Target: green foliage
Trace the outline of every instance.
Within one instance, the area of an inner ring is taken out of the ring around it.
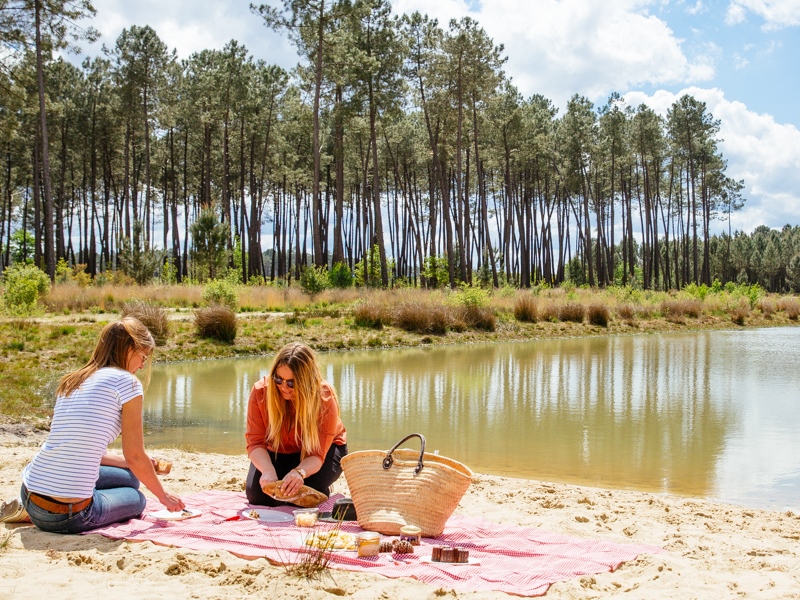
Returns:
[[[202,298],[204,303],[208,305],[219,305],[227,307],[232,310],[236,310],[238,303],[238,296],[236,288],[228,279],[213,279],[204,286]]]
[[[302,270],[299,282],[302,290],[311,297],[315,296],[325,290],[328,286],[329,282],[327,270],[323,267],[314,265],[309,265]]]
[[[354,269],[354,274],[355,284],[358,286],[381,287],[381,276],[380,253],[377,243],[370,250],[361,261],[355,264]],[[387,268],[390,273],[394,271],[394,261],[387,259]]]
[[[692,297],[700,300],[704,301],[706,297],[711,290],[709,287],[704,284],[699,285],[699,286],[694,283],[690,283],[684,287],[683,291]]]
[[[210,209],[203,209],[196,221],[189,227],[193,242],[192,263],[195,279],[200,282],[216,278],[224,273],[229,262],[228,241],[230,234],[230,228],[228,223],[221,223],[215,212]]]
[[[72,269],[63,258],[60,258],[56,266],[55,279],[55,283],[68,284],[76,284],[82,287],[86,287],[91,284],[91,276],[85,272],[86,264],[78,264]]]
[[[346,263],[341,262],[337,262],[331,269],[328,274],[329,283],[332,288],[345,289],[351,287],[355,281],[352,273]]]
[[[160,278],[161,283],[168,285],[174,285],[177,281],[177,269],[173,258],[168,258],[161,267]]]
[[[490,299],[490,295],[488,291],[482,288],[476,287],[471,287],[462,282],[458,291],[453,294],[455,304],[469,309],[482,308],[486,307],[489,303]]]
[[[143,230],[143,225],[141,221],[135,221],[133,225],[132,240],[121,236],[118,243],[119,251],[119,268],[127,275],[132,278],[140,285],[144,285],[154,278],[164,258],[164,251],[152,250],[142,234]]]
[[[445,286],[449,284],[449,275],[447,257],[437,257],[429,256],[425,258],[422,275],[427,279],[429,287],[433,288]]]
[[[39,298],[50,291],[50,281],[46,273],[32,265],[12,265],[4,270],[4,285],[3,302],[5,312],[13,315],[22,316],[31,315],[36,312]]]

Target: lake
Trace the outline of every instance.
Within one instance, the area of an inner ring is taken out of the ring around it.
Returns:
[[[428,449],[465,463],[477,472],[596,486],[696,496],[760,508],[800,510],[800,328],[783,328],[601,337],[319,354],[323,375],[337,387],[350,450],[387,449],[409,432],[420,432],[427,438]],[[151,384],[145,395],[146,443],[230,454],[244,453],[244,427],[248,396],[253,383],[268,372],[271,357],[244,358],[154,365]]]

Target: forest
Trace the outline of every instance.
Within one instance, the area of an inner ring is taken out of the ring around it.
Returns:
[[[662,117],[646,105],[630,106],[616,92],[600,107],[576,93],[562,111],[541,94],[524,98],[504,71],[504,52],[471,17],[442,24],[422,14],[394,15],[388,0],[285,0],[269,5],[251,5],[251,17],[289,37],[300,59],[291,72],[252,55],[237,41],[180,59],[149,25],[131,26],[97,56],[78,62],[68,51],[98,35],[80,22],[96,12],[88,0],[0,0],[0,151],[0,269],[19,263],[35,263],[53,279],[60,261],[100,281],[123,275],[141,284],[156,278],[171,282],[201,282],[231,274],[244,283],[293,283],[307,270],[348,269],[358,284],[386,288],[397,285],[433,288],[463,284],[489,287],[573,284],[593,286],[628,285],[661,291],[714,282],[756,283],[771,291],[800,291],[800,227],[788,225],[778,232],[761,225],[750,234],[731,230],[730,216],[744,206],[744,181],[731,179],[719,145],[719,123],[700,100],[684,95]]]

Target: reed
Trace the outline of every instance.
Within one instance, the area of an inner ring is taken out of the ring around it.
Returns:
[[[702,312],[703,304],[701,300],[687,299],[679,299],[675,300],[664,300],[661,305],[661,311],[668,319],[678,319],[685,317],[698,318]]]
[[[463,327],[463,323],[459,324],[451,315],[448,307],[432,303],[404,302],[397,307],[394,318],[394,325],[406,331],[423,334],[430,334],[443,335],[451,328],[459,329],[459,325]]]
[[[797,298],[791,297],[783,297],[776,304],[776,309],[783,312],[789,320],[797,320],[800,315],[800,302]]]
[[[556,302],[548,301],[538,307],[538,318],[542,321],[546,321],[555,322],[559,320],[559,315],[560,311],[559,306]]]

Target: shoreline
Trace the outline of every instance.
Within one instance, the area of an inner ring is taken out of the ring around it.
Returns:
[[[455,513],[484,518],[498,523],[530,526],[570,536],[615,542],[652,544],[664,550],[658,554],[643,554],[611,573],[603,573],[554,583],[545,598],[612,598],[622,592],[653,599],[754,597],[759,598],[800,598],[800,514],[747,508],[700,499],[477,474]],[[264,559],[246,560],[220,550],[208,553],[107,539],[99,535],[63,536],[43,533],[30,525],[6,524],[0,525],[0,576],[5,584],[0,599],[50,593],[60,598],[84,598],[87,585],[110,591],[112,597],[161,598],[165,596],[241,599],[264,593],[274,600],[299,598],[329,598],[331,594],[357,598],[436,598],[449,593],[412,579],[390,579],[375,575],[333,570],[330,577],[313,583],[288,576],[281,567],[271,565]],[[241,492],[248,466],[246,457],[162,449],[152,453],[173,460],[173,473],[162,478],[169,490],[184,494],[210,489]],[[20,472],[39,446],[38,435],[21,438],[4,428],[0,432],[0,493],[5,498],[18,494]],[[458,592],[459,597],[475,599],[510,597],[500,592]],[[344,477],[335,483],[334,492],[348,494]],[[48,578],[30,577],[32,572],[48,572]]]

